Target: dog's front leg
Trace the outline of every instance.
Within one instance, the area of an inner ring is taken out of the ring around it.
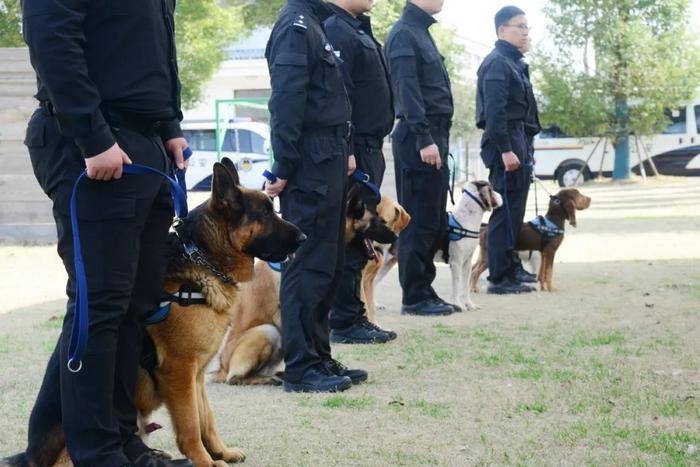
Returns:
[[[466,254],[466,256],[462,266],[463,275],[466,279],[466,290],[465,288],[466,295],[463,302],[465,304],[467,311],[475,311],[480,309],[480,307],[471,301],[471,293],[472,287],[471,280],[473,279],[471,273],[472,258],[476,247],[476,243]]]
[[[202,441],[199,411],[198,406],[197,381],[197,366],[195,361],[183,360],[175,360],[171,359],[165,359],[162,368],[158,371],[159,387],[166,405],[171,415],[178,447],[183,454],[193,462],[196,467],[224,467],[228,465],[223,461],[214,461],[205,448]]]
[[[463,271],[462,264],[463,260],[461,252],[459,252],[458,242],[451,241],[449,244],[449,265],[451,270],[452,286],[452,303],[461,307],[465,306],[462,300],[462,294],[461,289],[463,277],[462,278]]]
[[[238,448],[227,448],[219,436],[215,421],[214,414],[209,404],[204,383],[204,377],[203,373],[197,379],[198,401],[198,409],[200,420],[201,434],[201,438],[204,445],[209,454],[215,459],[230,462],[241,462],[245,460],[245,454]]]

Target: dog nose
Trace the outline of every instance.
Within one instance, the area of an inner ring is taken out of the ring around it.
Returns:
[[[304,243],[307,239],[307,237],[304,233],[300,231],[297,236],[296,239],[297,244],[300,245]]]

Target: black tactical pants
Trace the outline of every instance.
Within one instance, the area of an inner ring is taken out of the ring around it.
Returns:
[[[504,166],[501,155],[494,144],[487,142],[482,149],[482,159],[489,162],[489,180],[495,190],[502,195],[504,203],[502,208],[494,210],[490,218],[488,226],[488,242],[489,282],[499,282],[506,278],[513,278],[520,264],[519,259],[513,249],[513,245],[519,234],[524,218],[532,172],[531,157],[524,133],[520,130],[514,130],[511,136],[511,143],[514,151],[521,161],[521,167],[515,171],[504,173]]]
[[[303,159],[280,196],[283,218],[295,224],[307,235],[307,239],[295,254],[294,259],[282,268],[280,299],[285,357],[285,380],[294,383],[299,382],[308,368],[320,363],[322,359],[330,357],[329,328],[329,312],[343,267],[347,179],[347,165],[348,147],[343,135],[344,128],[304,130],[300,144]]]
[[[133,400],[146,314],[156,308],[160,297],[166,264],[165,249],[167,232],[173,216],[169,187],[164,179],[155,176],[123,175],[121,179],[106,182],[83,179],[78,192],[78,214],[82,251],[88,285],[89,309],[89,336],[80,371],[75,374],[67,370],[68,347],[75,310],[75,274],[69,204],[73,182],[84,167],[84,160],[74,142],[60,135],[55,119],[38,109],[30,121],[26,139],[36,177],[52,200],[58,236],[58,251],[68,274],[67,293],[69,298],[61,335],[51,358],[29,422],[28,456],[34,461],[50,430],[62,422],[69,454],[76,466],[118,466],[128,462],[122,451],[122,444],[137,432],[137,416]],[[162,142],[156,134],[122,129],[115,133],[118,143],[134,163],[164,170],[167,162]]]
[[[449,175],[447,164],[447,157],[449,150],[449,128],[442,125],[431,126],[431,134],[439,149],[442,160],[442,167],[439,171],[433,166],[423,163],[420,158],[420,153],[416,146],[416,139],[404,122],[400,121],[394,133],[393,148],[397,187],[397,193],[399,202],[411,217],[411,222],[399,235],[399,278],[403,293],[402,304],[410,305],[438,297],[432,286],[436,273],[434,257],[444,239],[447,226],[447,216],[446,209]]]
[[[365,306],[361,299],[361,273],[368,261],[367,255],[364,248],[356,243],[352,243],[345,248],[345,260],[342,275],[338,285],[330,316],[330,327],[334,329],[342,329],[347,328],[358,322],[365,312]],[[367,144],[360,144],[357,140],[354,145],[357,168],[369,176],[371,182],[380,187],[383,180],[385,169],[385,161],[381,146],[383,142],[381,138],[376,138],[372,147]],[[376,209],[377,202],[370,193],[365,202],[369,209]]]

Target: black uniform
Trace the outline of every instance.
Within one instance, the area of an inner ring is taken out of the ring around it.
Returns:
[[[401,17],[392,29],[387,39],[385,53],[388,58],[396,103],[396,116],[399,120],[392,135],[398,199],[411,216],[411,221],[406,229],[401,232],[399,239],[399,276],[403,292],[403,305],[412,305],[422,301],[436,299],[437,295],[431,286],[436,274],[433,259],[446,230],[447,219],[446,208],[448,181],[447,157],[449,150],[449,134],[453,113],[453,101],[450,82],[444,62],[428,30],[435,21],[433,17],[413,4],[408,2]],[[420,150],[434,143],[438,146],[442,160],[441,170],[423,162],[420,157]]]
[[[494,211],[489,221],[488,252],[489,257],[490,281],[498,282],[506,278],[514,279],[517,262],[512,251],[513,241],[518,235],[524,216],[533,167],[532,139],[540,130],[535,99],[529,79],[529,71],[521,53],[516,47],[506,41],[498,40],[494,50],[485,58],[478,71],[477,111],[477,126],[483,130],[481,158],[490,171],[490,180],[495,190],[504,195],[505,208]],[[506,173],[501,153],[512,151],[519,157],[521,167],[515,171]]]
[[[350,133],[350,104],[345,90],[338,60],[324,32],[322,23],[332,12],[321,0],[289,0],[281,11],[268,43],[266,53],[271,76],[272,94],[269,102],[272,130],[272,142],[275,158],[273,173],[288,182],[280,197],[283,217],[298,226],[308,237],[291,262],[282,271],[280,297],[285,353],[285,382],[298,383],[308,369],[330,357],[328,314],[343,266],[348,144]]]
[[[109,182],[84,179],[78,191],[78,220],[89,291],[89,335],[81,372],[66,371],[67,351],[75,308],[75,276],[69,204],[72,185],[85,166],[85,158],[99,154],[117,142],[133,162],[165,170],[168,163],[162,142],[181,135],[179,121],[181,117],[174,36],[174,0],[134,0],[77,2],[66,0],[36,0],[23,2],[23,31],[37,75],[39,107],[31,117],[25,139],[39,184],[52,200],[58,235],[58,251],[68,273],[68,305],[62,333],[52,357],[30,419],[28,457],[34,460],[47,432],[62,420],[68,452],[76,466],[121,466],[133,459],[133,446],[137,425],[133,400],[145,314],[157,307],[165,271],[165,239],[173,216],[168,184],[159,177],[127,175]]]
[[[334,5],[329,5],[335,13],[325,23],[326,34],[341,62],[340,68],[352,107],[352,121],[354,132],[349,154],[354,154],[357,164],[357,169],[367,174],[376,186],[381,186],[385,169],[385,162],[382,150],[384,136],[389,134],[394,124],[393,101],[390,79],[382,52],[381,44],[374,38],[369,17],[365,15],[354,17],[345,10]],[[360,297],[361,272],[367,262],[365,250],[360,245],[352,244],[346,248],[343,275],[338,287],[330,318],[330,324],[333,329],[347,328],[357,323],[364,315],[364,306]],[[367,200],[368,206],[377,205],[370,195]]]

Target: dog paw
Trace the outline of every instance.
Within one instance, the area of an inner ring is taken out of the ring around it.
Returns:
[[[246,458],[245,454],[241,449],[237,448],[228,448],[223,454],[223,460],[229,463],[234,463],[243,462]]]
[[[382,304],[377,303],[376,305],[376,309],[381,310],[386,310],[386,306]]]
[[[480,306],[470,302],[469,302],[465,304],[465,309],[468,311],[477,311],[481,309],[481,307]]]

